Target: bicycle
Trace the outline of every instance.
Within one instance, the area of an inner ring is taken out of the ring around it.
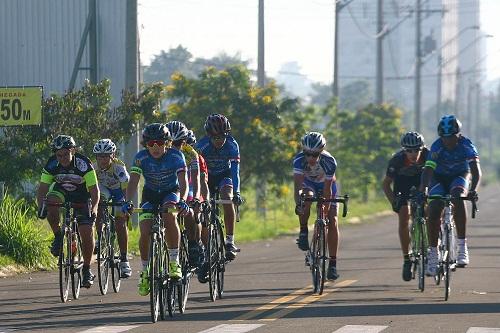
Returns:
[[[314,197],[306,197],[303,193],[301,196],[301,206],[305,202],[317,202],[317,218],[314,225],[314,230],[310,244],[312,245],[306,253],[306,264],[310,267],[313,283],[313,293],[318,293],[320,296],[323,292],[326,275],[327,247],[326,236],[326,232],[329,222],[324,213],[323,206],[324,203],[343,203],[343,210],[342,217],[346,217],[348,210],[348,204],[349,196],[347,195],[330,199],[326,199],[320,196]]]
[[[450,272],[456,270],[456,261],[458,250],[456,228],[453,213],[453,207],[452,200],[458,200],[471,201],[472,205],[472,218],[475,218],[477,210],[477,198],[461,197],[452,196],[448,194],[443,196],[439,195],[432,195],[427,197],[427,199],[433,199],[442,200],[444,203],[444,211],[439,236],[438,250],[440,259],[438,263],[438,267],[435,278],[436,285],[439,285],[441,280],[444,280],[445,294],[445,301],[447,301],[451,290],[450,286],[451,280]]]
[[[205,258],[208,269],[208,276],[210,299],[214,302],[218,296],[219,300],[223,297],[224,287],[224,277],[226,266],[230,261],[226,257],[224,225],[221,220],[220,209],[219,205],[224,204],[233,204],[232,200],[226,199],[219,199],[219,193],[217,188],[208,202],[203,205],[202,214],[202,224],[208,228],[208,235]],[[236,222],[239,222],[239,206],[236,206]]]
[[[177,219],[181,233],[180,235],[179,257],[181,268],[182,274],[182,278],[180,287],[181,291],[178,295],[178,308],[180,313],[184,313],[189,293],[190,283],[191,279],[197,268],[190,265],[189,260],[188,253],[188,242],[187,233],[184,224],[184,218],[178,214]],[[172,316],[174,312],[169,312],[170,316]]]
[[[411,223],[410,242],[412,251],[410,258],[412,262],[413,270],[412,278],[415,279],[416,275],[416,271],[418,274],[418,287],[421,292],[423,292],[425,288],[425,266],[427,258],[427,251],[429,244],[426,219],[423,204],[419,204],[416,195],[416,188],[412,187],[409,198],[410,202],[412,225]]]
[[[62,208],[65,210],[61,232],[62,236],[58,259],[59,283],[60,298],[63,303],[67,302],[69,295],[69,285],[71,280],[72,295],[75,300],[79,298],[82,280],[83,259],[81,245],[81,238],[78,229],[78,225],[74,209],[88,208],[88,216],[91,216],[90,202],[82,203],[75,203],[68,201],[61,203],[51,202],[44,199],[44,205]]]
[[[111,272],[112,285],[115,293],[119,293],[121,282],[121,275],[119,266],[120,260],[120,251],[118,245],[115,227],[115,218],[114,214],[110,213],[108,207],[121,207],[124,202],[106,202],[100,201],[99,208],[102,213],[100,230],[98,231],[97,250],[98,278],[100,291],[102,295],[106,294],[108,290],[109,277]]]

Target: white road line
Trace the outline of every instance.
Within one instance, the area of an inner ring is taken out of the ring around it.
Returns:
[[[466,333],[500,333],[500,328],[496,328],[478,327],[470,327],[467,331]]]
[[[265,324],[223,324],[198,332],[201,333],[242,333],[251,331],[260,327],[264,325]]]
[[[118,333],[128,331],[135,328],[140,326],[134,326],[130,325],[128,326],[102,326],[93,328],[83,331],[79,332],[82,333]]]
[[[389,326],[384,326],[364,325],[347,325],[333,332],[334,333],[376,333],[380,332],[388,327]]]

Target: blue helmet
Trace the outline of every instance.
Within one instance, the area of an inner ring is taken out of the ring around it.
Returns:
[[[438,135],[441,137],[445,137],[454,135],[460,132],[462,124],[461,123],[454,115],[446,115],[441,118],[441,119],[438,125]]]

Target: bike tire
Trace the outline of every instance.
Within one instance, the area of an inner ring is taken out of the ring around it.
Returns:
[[[178,285],[178,281],[173,281],[169,279],[167,285],[167,306],[168,312],[170,317],[173,317],[176,311],[177,298],[178,292],[177,290],[179,286]]]
[[[71,276],[71,266],[70,262],[71,252],[71,241],[67,240],[71,238],[67,236],[69,233],[63,227],[62,232],[63,237],[62,241],[62,245],[59,252],[58,262],[59,274],[59,282],[60,298],[63,303],[67,302],[69,294],[69,288]]]
[[[160,294],[160,316],[162,320],[166,320],[168,316],[171,316],[169,308],[168,300],[169,302],[168,291],[169,286],[168,271],[167,269],[168,265],[168,251],[162,251],[161,268],[161,274],[162,278]]]
[[[443,270],[445,294],[444,297],[445,301],[447,301],[449,297],[451,285],[450,284],[451,280],[450,269],[451,262],[450,253],[450,229],[448,226],[445,228],[446,248],[446,256],[443,260],[444,264]]]
[[[207,247],[207,260],[208,270],[209,280],[208,278],[210,299],[214,302],[216,299],[218,294],[217,289],[217,268],[219,260],[218,244],[219,242],[218,240],[216,228],[214,224],[210,223],[208,227],[209,229]]]
[[[182,278],[180,281],[181,285],[178,289],[178,307],[180,313],[184,313],[186,307],[187,299],[189,294],[190,280],[191,277],[189,260],[188,257],[187,244],[187,240],[186,235],[182,232],[181,236],[179,256],[180,266],[181,264]]]
[[[109,225],[104,220],[101,224],[101,229],[98,234],[97,247],[97,260],[98,276],[99,288],[102,295],[106,295],[108,290],[109,281],[110,273],[111,259],[110,257],[111,251],[109,243]]]
[[[72,237],[76,243],[76,253],[72,253],[72,272],[71,276],[72,292],[73,297],[75,300],[79,298],[82,282],[82,273],[83,261],[81,245],[81,240],[80,236],[78,232],[74,232]],[[74,241],[72,240],[70,243]]]
[[[418,286],[420,291],[423,292],[425,289],[425,268],[426,252],[427,250],[425,242],[425,236],[424,232],[425,232],[423,223],[419,222],[418,225],[420,237],[419,238],[418,261]]]
[[[322,224],[319,228],[319,254],[320,262],[319,260],[320,268],[319,266],[320,271],[319,290],[318,294],[322,294],[323,293],[326,276],[326,263],[327,259],[326,250],[326,225]]]
[[[160,302],[160,289],[159,285],[160,279],[159,275],[160,269],[161,243],[158,239],[157,233],[151,233],[150,246],[149,256],[150,260],[149,265],[150,304],[151,319],[153,323],[157,322],[159,314]]]
[[[115,231],[114,233],[110,233],[110,247],[109,260],[108,262],[110,267],[113,289],[116,294],[120,291],[121,283],[121,274],[119,266],[120,260],[120,251]]]
[[[226,264],[226,254],[225,245],[224,232],[221,224],[219,223],[217,227],[218,233],[217,231],[218,239],[218,254],[217,277],[217,294],[220,300],[223,296],[224,290],[224,280]]]
[[[319,239],[319,229],[317,225],[315,225],[313,234],[311,242],[311,263],[310,267],[312,275],[313,287],[313,293],[319,293],[321,276],[320,275],[320,266],[319,257],[320,249],[319,251],[320,246]]]

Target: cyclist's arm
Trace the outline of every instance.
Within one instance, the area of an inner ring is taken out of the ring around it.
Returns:
[[[138,185],[140,178],[140,174],[132,171],[130,175],[130,179],[126,190],[126,201],[131,201],[134,196],[136,193]]]
[[[383,190],[385,194],[386,197],[391,204],[395,201],[395,196],[391,186],[393,182],[393,180],[391,177],[387,176],[385,176],[385,177],[382,184],[383,186]]]
[[[54,180],[54,176],[46,171],[44,168],[41,175],[40,184],[37,191],[37,201],[38,207],[41,207],[42,203],[45,198],[50,186]]]
[[[324,183],[323,191],[323,195],[325,199],[330,199],[332,196],[332,192],[331,190],[332,184],[335,180],[334,175],[334,177],[330,179],[326,179]]]
[[[204,200],[208,201],[210,196],[209,191],[207,179],[207,174],[203,172],[204,173],[200,173],[200,190],[201,194],[204,199]]]
[[[178,181],[179,183],[180,199],[185,201],[187,199],[188,191],[188,183],[187,174],[185,170],[184,170],[177,172]]]
[[[239,166],[239,162],[236,160],[231,160],[231,175],[233,183],[233,194],[235,193],[239,193],[240,191],[240,181]]]
[[[477,191],[482,174],[482,173],[479,162],[477,161],[470,161],[469,164],[471,172],[472,178],[471,183],[470,190],[475,191]]]
[[[88,188],[88,190],[90,194],[92,202],[92,211],[95,216],[97,216],[98,204],[99,204],[100,196],[100,191],[98,186],[97,185],[96,183]]]
[[[200,171],[198,167],[191,167],[189,168],[191,183],[192,183],[193,191],[193,198],[195,199],[199,199],[200,193]]]
[[[304,175],[302,174],[294,173],[294,198],[296,206],[298,203],[299,205],[299,193],[302,188],[302,186],[304,179]]]
[[[433,167],[432,165],[428,165],[429,161],[427,161],[422,173],[421,178],[421,183],[419,189],[420,192],[426,192],[427,187],[428,188],[433,176],[435,166]]]

